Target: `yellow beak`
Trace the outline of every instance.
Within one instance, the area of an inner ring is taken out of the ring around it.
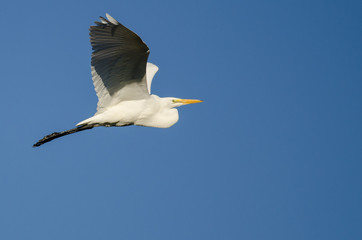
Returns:
[[[187,104],[198,103],[203,102],[202,100],[192,99],[176,99],[178,100],[174,100],[174,102],[179,103]]]

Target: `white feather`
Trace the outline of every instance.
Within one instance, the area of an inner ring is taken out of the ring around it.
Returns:
[[[106,24],[107,24],[107,21],[103,20],[105,19],[100,18],[101,23]]]
[[[146,71],[146,77],[147,83],[148,93],[151,94],[151,86],[154,75],[156,74],[159,69],[157,66],[149,62],[147,62]]]
[[[111,16],[107,13],[106,12],[106,16],[108,20],[112,23],[116,25],[120,25],[118,24],[120,23]]]

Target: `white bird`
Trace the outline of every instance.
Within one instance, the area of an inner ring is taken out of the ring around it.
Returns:
[[[150,52],[149,49],[139,36],[121,24],[108,14],[106,14],[107,19],[100,17],[100,22],[95,22],[96,26],[90,26],[90,41],[93,49],[91,63],[91,69],[93,82],[98,99],[97,112],[91,117],[78,123],[76,128],[61,132],[55,132],[46,136],[32,146],[37,147],[56,138],[70,134],[100,126],[119,126],[117,127],[133,125],[162,128],[168,128],[175,124],[179,119],[178,112],[175,108],[186,104],[203,102],[201,100],[187,99],[182,99],[171,97],[161,98],[151,93],[151,83],[154,76],[158,70],[157,66],[146,61]]]

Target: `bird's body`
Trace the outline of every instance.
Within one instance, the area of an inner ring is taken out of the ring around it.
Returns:
[[[149,53],[149,49],[139,36],[125,27],[106,13],[108,20],[100,16],[101,22],[96,22],[96,26],[90,26],[90,38],[93,51],[91,65],[91,70],[93,82],[98,99],[97,110],[95,115],[77,124],[77,128],[61,132],[56,132],[46,136],[35,144],[34,147],[39,146],[56,138],[66,135],[100,126],[104,126],[108,127],[115,126],[124,126],[135,125],[162,128],[168,128],[175,124],[179,118],[177,107],[187,104],[201,102],[200,100],[184,99],[175,98],[171,97],[161,98],[151,93],[151,84],[154,76],[158,70],[157,66],[147,61]]]
[[[151,127],[166,128],[170,127],[175,124],[178,120],[178,110],[169,106],[170,99],[166,98],[161,98],[156,95],[150,95],[146,98],[137,100],[127,101],[122,101],[116,105],[110,107],[105,111],[85,120],[77,124],[77,126],[87,125],[100,126],[118,126],[135,125]]]

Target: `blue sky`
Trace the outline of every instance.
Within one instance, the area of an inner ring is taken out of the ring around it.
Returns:
[[[51,239],[138,239],[256,239],[362,239],[362,130],[361,126],[362,114],[362,1],[109,1],[35,1],[6,1],[0,9],[2,28],[0,63],[2,72],[2,95],[0,185],[0,240]],[[168,130],[140,127],[114,128],[98,128],[62,138],[35,149],[30,146],[48,133],[73,128],[76,123],[94,114],[97,100],[91,80],[88,27],[106,12],[137,33],[151,49],[149,60],[160,68],[153,81],[152,92],[162,97],[199,98],[206,102],[179,108],[180,121]]]

